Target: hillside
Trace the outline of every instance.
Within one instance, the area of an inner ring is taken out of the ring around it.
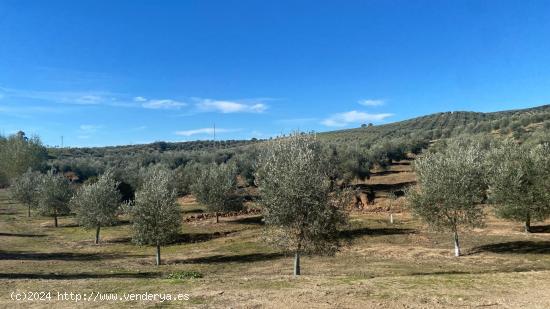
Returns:
[[[369,146],[383,139],[387,140],[404,139],[425,139],[429,140],[452,137],[462,134],[496,133],[505,134],[514,134],[518,138],[525,138],[531,136],[533,132],[550,131],[550,104],[532,108],[488,113],[460,111],[450,112],[442,112],[383,125],[367,126],[359,128],[322,132],[318,134],[322,139],[337,142],[345,142],[360,141],[362,146]],[[102,147],[79,148],[51,149],[50,151],[54,157],[73,157],[86,156],[97,157],[122,155],[123,156],[133,155],[137,153],[156,153],[186,151],[202,151],[230,149],[246,146],[259,141],[255,139],[250,140],[202,141],[176,142],[157,142],[149,144]]]
[[[388,124],[327,132],[319,134],[327,140],[342,142],[361,141],[363,146],[373,144],[383,139],[389,140],[400,139],[427,139],[431,140],[452,137],[464,134],[481,134],[486,133],[513,134],[515,138],[522,139],[532,136],[534,132],[541,131],[550,132],[550,104],[538,107],[525,109],[504,111],[488,113],[459,111],[453,112],[442,112]]]

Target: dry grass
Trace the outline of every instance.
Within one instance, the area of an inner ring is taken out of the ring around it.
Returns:
[[[93,246],[93,232],[76,227],[72,217],[62,217],[60,229],[51,227],[49,218],[25,217],[25,208],[8,200],[5,190],[0,192],[0,308],[27,308],[76,307],[72,302],[32,302],[16,303],[8,298],[11,291],[42,291],[144,293],[189,293],[190,301],[157,303],[134,301],[110,303],[82,302],[79,306],[125,308],[140,306],[215,308],[312,308],[366,308],[373,307],[396,308],[446,308],[467,307],[512,308],[550,308],[550,221],[539,225],[539,233],[528,235],[521,233],[521,226],[490,217],[486,228],[462,233],[461,238],[466,256],[457,259],[451,255],[451,235],[429,231],[406,213],[395,215],[396,223],[390,226],[387,213],[358,213],[352,215],[350,228],[342,236],[345,245],[335,257],[303,257],[303,276],[294,279],[291,275],[292,259],[266,245],[261,239],[262,227],[260,218],[252,216],[221,219],[222,223],[214,224],[212,220],[185,223],[178,242],[162,249],[165,265],[154,267],[154,248],[134,246],[130,241],[131,226],[126,222],[102,230],[102,244]],[[176,280],[167,278],[171,272],[198,271],[205,276],[199,279]],[[181,206],[190,213],[203,209],[191,200]]]

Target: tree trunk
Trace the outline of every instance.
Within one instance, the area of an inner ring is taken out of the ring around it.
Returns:
[[[524,229],[525,233],[530,233],[531,231],[531,220],[530,215],[528,215],[524,223]]]
[[[294,263],[294,276],[297,276],[301,274],[300,269],[300,250],[298,250],[295,252]]]
[[[54,225],[57,229],[58,225],[58,221],[57,214],[54,214]]]
[[[96,229],[95,244],[99,244],[99,239],[100,229],[100,225],[98,225]]]
[[[394,222],[393,213],[391,213],[390,216],[390,223],[393,224]]]
[[[216,223],[219,223],[219,212],[217,212],[215,213],[216,217]]]
[[[157,241],[156,250],[156,264],[158,267],[161,263],[160,250],[160,245]]]
[[[31,215],[31,207],[29,203],[28,208],[28,217],[32,216]]]
[[[461,255],[459,240],[458,233],[455,229],[454,234],[454,238],[455,256],[458,257]]]

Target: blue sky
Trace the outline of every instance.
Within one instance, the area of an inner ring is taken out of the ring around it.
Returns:
[[[265,138],[298,129],[321,131],[355,127],[367,122],[386,123],[435,112],[457,110],[490,111],[529,107],[550,103],[550,1],[265,1],[0,1],[0,132],[7,134],[20,130],[40,135],[46,144],[58,145],[63,134],[66,146],[117,145],[161,140],[178,141],[212,138],[212,125],[216,123],[218,139]]]

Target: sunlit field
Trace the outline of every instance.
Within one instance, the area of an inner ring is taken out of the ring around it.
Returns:
[[[392,308],[460,307],[529,308],[549,308],[550,301],[550,222],[534,225],[532,234],[522,233],[521,225],[495,219],[490,215],[486,228],[465,232],[461,238],[464,256],[457,258],[452,256],[451,236],[447,233],[431,232],[405,212],[395,214],[395,224],[389,224],[387,212],[352,212],[350,228],[341,235],[345,245],[334,257],[303,257],[301,277],[292,277],[292,259],[266,245],[262,238],[261,216],[241,216],[222,218],[218,225],[212,219],[186,222],[176,243],[163,248],[163,266],[154,266],[154,247],[131,244],[131,224],[122,218],[118,225],[104,228],[100,244],[93,244],[94,231],[77,227],[72,216],[60,217],[58,228],[54,228],[50,217],[26,217],[26,208],[10,200],[5,189],[0,194],[0,239],[2,246],[0,253],[0,307],[51,307],[52,303],[60,307],[75,307],[72,301],[11,301],[9,294],[14,291],[50,291],[57,300],[57,292],[92,293],[186,293],[190,296],[188,301],[143,302],[136,301],[79,302],[80,307],[132,307],[137,305],[178,307],[183,306],[200,308],[217,307],[286,307],[365,308],[383,305]],[[183,218],[201,213],[202,207],[187,199],[182,204]],[[203,278],[173,279],[176,275],[197,271]]]

